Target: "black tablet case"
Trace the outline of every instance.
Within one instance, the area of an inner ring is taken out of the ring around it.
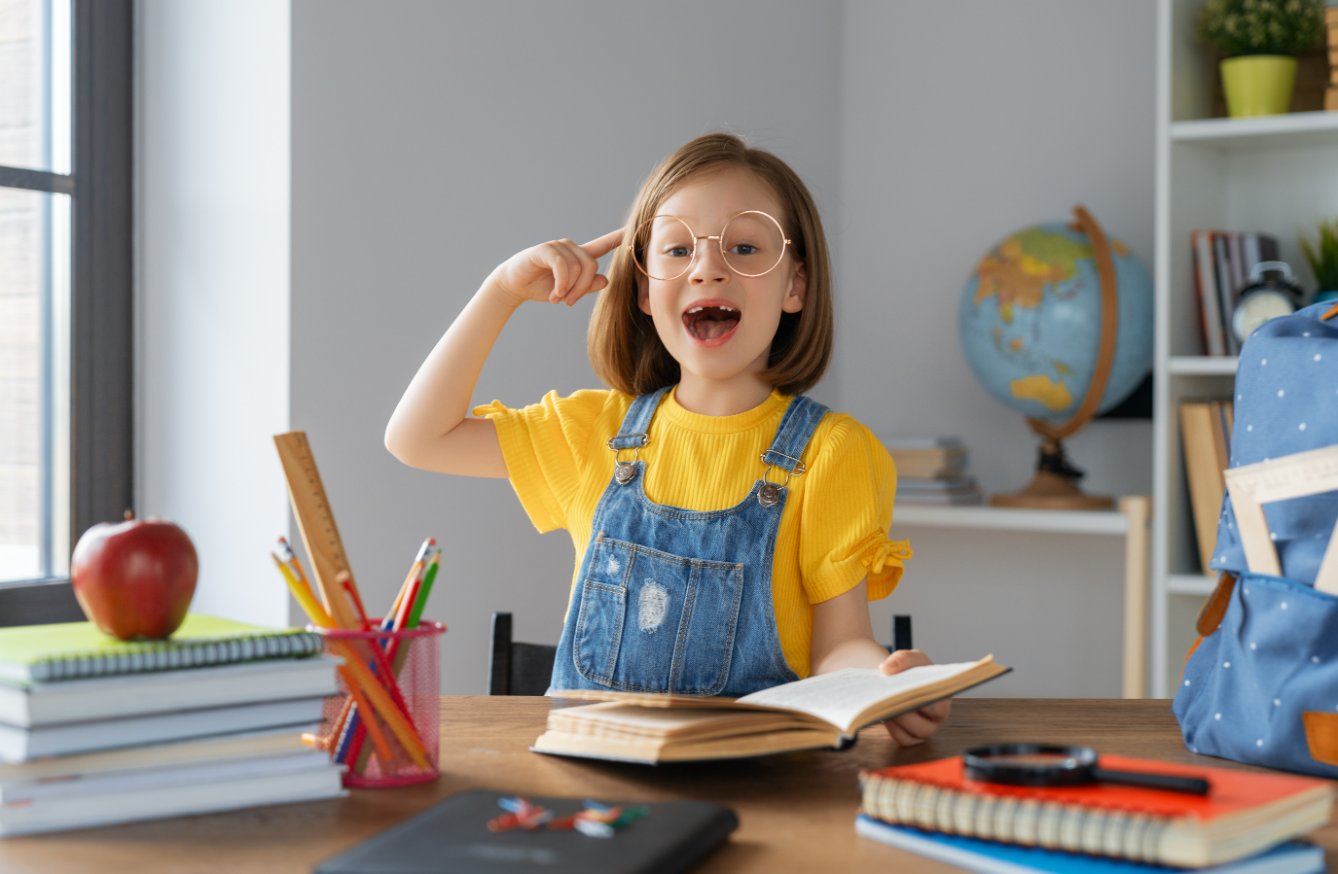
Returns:
[[[617,830],[612,838],[589,837],[575,830],[549,830],[545,825],[536,830],[488,831],[487,822],[505,813],[498,802],[508,794],[490,791],[462,792],[318,865],[314,874],[436,874],[440,872],[477,872],[483,874],[542,871],[557,874],[597,872],[601,874],[668,874],[686,871],[725,840],[739,822],[730,808],[708,802],[680,801],[640,803],[594,799],[603,804],[621,804],[649,808],[649,814]],[[583,799],[526,796],[530,801],[554,811],[557,818],[583,810]]]

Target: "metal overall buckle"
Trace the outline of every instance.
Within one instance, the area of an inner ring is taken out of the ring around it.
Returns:
[[[758,493],[758,501],[764,507],[771,507],[779,503],[781,493],[787,487],[791,477],[803,475],[806,471],[806,466],[802,460],[774,451],[761,453],[759,458],[766,466],[763,475],[763,484]],[[793,462],[795,467],[790,471],[767,462],[768,453]],[[771,481],[770,475],[773,470],[781,471],[784,475],[784,479],[778,482]]]
[[[636,475],[635,462],[639,460],[639,448],[645,446],[648,440],[645,434],[632,435],[640,438],[640,443],[630,449],[634,455],[629,459],[620,458],[620,453],[626,450],[614,446],[616,436],[607,441],[608,448],[614,453],[615,465],[614,477],[619,485],[625,485],[632,481]]]

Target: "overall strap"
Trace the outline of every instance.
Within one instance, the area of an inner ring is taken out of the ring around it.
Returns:
[[[647,444],[650,424],[661,400],[672,386],[666,386],[656,391],[636,397],[630,406],[620,427],[619,433],[608,441],[609,448],[615,450],[640,448]]]
[[[829,411],[827,407],[803,395],[794,398],[785,411],[770,448],[762,454],[762,463],[783,469],[788,473],[798,474],[803,472],[802,455],[821,418]]]

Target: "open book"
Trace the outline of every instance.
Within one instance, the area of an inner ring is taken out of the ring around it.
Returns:
[[[644,763],[738,758],[805,749],[847,747],[861,728],[938,701],[1002,675],[1011,669],[987,656],[975,662],[921,666],[887,677],[872,669],[847,669],[791,682],[734,699],[590,690],[554,691],[558,698],[598,699],[600,703],[553,709],[548,716],[547,728],[530,749],[540,753]]]

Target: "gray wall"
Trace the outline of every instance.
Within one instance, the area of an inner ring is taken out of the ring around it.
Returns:
[[[960,0],[950,3],[849,0],[844,4],[840,202],[837,206],[840,353],[835,364],[839,400],[879,433],[959,434],[968,439],[972,468],[989,492],[1023,487],[1035,463],[1037,443],[1022,419],[979,387],[956,341],[957,306],[968,274],[987,249],[1012,230],[1043,221],[1067,220],[1077,202],[1085,205],[1110,235],[1125,241],[1152,272],[1155,98],[1155,3],[1052,0]],[[912,613],[917,644],[942,660],[991,651],[1018,670],[981,694],[1119,696],[1123,550],[1120,538],[901,528],[916,550],[900,590],[872,607],[876,632],[887,628],[892,612]],[[1106,420],[1093,423],[1066,444],[1074,462],[1087,471],[1084,489],[1103,494],[1150,493],[1151,431],[1148,420]]]
[[[145,445],[166,451],[187,414],[239,445],[265,446],[271,433],[291,427],[308,431],[369,609],[388,605],[419,541],[430,533],[443,542],[445,564],[428,613],[448,622],[442,686],[447,693],[483,690],[489,613],[511,609],[522,639],[556,640],[571,570],[572,548],[565,534],[536,535],[504,481],[447,478],[402,468],[380,446],[383,424],[421,359],[492,266],[518,249],[551,237],[591,238],[620,223],[641,178],[659,158],[699,132],[728,128],[787,158],[812,187],[834,238],[840,315],[838,359],[816,395],[884,432],[955,432],[970,439],[975,471],[990,489],[1012,488],[1025,480],[1036,450],[1020,419],[976,387],[956,346],[955,309],[966,273],[991,243],[1021,225],[1064,217],[1079,200],[1150,263],[1152,229],[1153,3],[987,2],[681,2],[669,7],[627,2],[368,2],[293,0],[288,43],[265,104],[291,103],[290,126],[236,108],[175,117],[165,76],[190,99],[197,61],[169,49],[183,29],[208,42],[211,3],[149,1],[141,11],[141,55],[155,62],[141,91],[145,157],[163,153],[189,167],[184,127],[201,122],[220,139],[215,161],[261,124],[284,127],[290,203],[225,173],[220,184],[272,204],[292,241],[287,290],[245,294],[219,318],[243,352],[183,349],[163,341],[164,318],[151,313],[140,349],[223,380],[269,364],[280,387],[257,388],[261,409],[286,404],[286,422],[237,400],[225,407],[158,387],[151,372],[139,418]],[[900,591],[874,608],[879,631],[891,611],[915,613],[918,641],[941,659],[968,658],[990,649],[1020,670],[991,694],[1118,694],[1119,540],[907,529],[918,551]],[[275,609],[278,580],[262,562],[283,504],[277,462],[216,456],[210,477],[228,498],[226,516],[187,479],[185,461],[166,465],[146,450],[140,492],[204,533],[202,596],[208,604],[246,603],[275,622],[298,617]],[[146,303],[175,311],[167,278],[213,262],[234,283],[246,283],[248,217],[172,194],[191,177],[142,160],[140,232]],[[476,398],[518,404],[594,383],[584,352],[587,303],[575,309],[528,306],[510,323],[482,376]],[[1147,424],[1097,423],[1071,444],[1095,491],[1137,492],[1149,488],[1150,442]],[[237,34],[207,57],[224,69],[257,63]],[[198,227],[231,222],[230,245],[208,251]],[[237,526],[246,537],[223,536],[248,499],[263,522]],[[259,343],[282,313],[283,341]]]

